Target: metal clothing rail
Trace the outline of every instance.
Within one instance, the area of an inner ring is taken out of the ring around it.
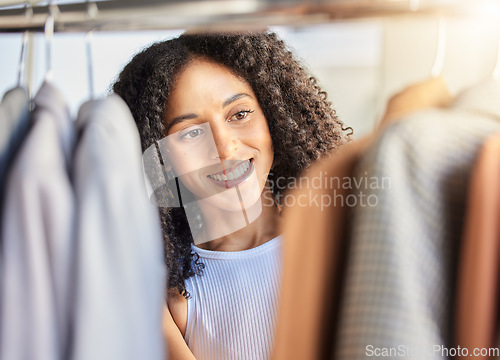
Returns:
[[[85,32],[93,30],[110,31],[175,29],[210,30],[214,29],[237,30],[274,25],[292,25],[297,26],[321,22],[328,22],[337,20],[409,14],[423,14],[436,13],[450,16],[467,14],[472,6],[484,0],[186,0],[147,0],[143,1],[133,0],[109,0],[105,1],[64,3],[58,4],[56,0],[50,5],[37,2],[26,10],[25,3],[13,0],[15,6],[0,8],[0,32],[42,31],[49,15],[53,14],[55,19],[54,30],[58,32]],[[91,4],[93,11],[89,11]]]

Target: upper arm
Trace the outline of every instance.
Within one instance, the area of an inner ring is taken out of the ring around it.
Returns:
[[[181,332],[181,333],[184,338],[187,325],[187,299],[183,296],[173,289],[169,289],[167,295],[167,300],[168,308],[170,312],[175,323]]]
[[[167,296],[167,304],[164,308],[163,321],[163,332],[166,340],[169,360],[196,360],[185,341],[184,337],[187,321],[187,300],[178,293],[179,297],[175,294],[169,292]]]

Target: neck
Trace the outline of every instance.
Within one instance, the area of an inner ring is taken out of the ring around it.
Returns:
[[[211,238],[214,239],[197,245],[197,246],[203,249],[217,251],[238,251],[250,249],[258,246],[274,238],[279,235],[278,231],[279,227],[280,217],[279,210],[275,204],[270,202],[271,197],[265,190],[261,197],[261,201],[253,209],[251,208],[246,211],[246,221],[241,213],[228,214],[227,212],[212,212],[202,209],[203,214],[211,214],[209,224],[215,224],[218,231],[225,235]],[[237,231],[233,231],[229,228],[221,230],[220,224],[228,224],[232,227],[238,221],[242,222]]]

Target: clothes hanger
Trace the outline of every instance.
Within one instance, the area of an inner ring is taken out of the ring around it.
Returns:
[[[93,59],[92,52],[92,40],[93,30],[89,30],[86,34],[85,40],[86,44],[87,69],[88,82],[89,96],[91,100],[95,98],[94,73]],[[97,16],[98,10],[97,5],[93,2],[87,1],[87,16],[89,19],[93,19]]]
[[[431,69],[431,78],[437,78],[441,76],[443,71],[446,49],[446,38],[447,26],[446,19],[442,15],[438,21],[437,45],[435,58],[433,65]]]
[[[26,49],[28,44],[28,40],[29,36],[28,31],[24,31],[23,33],[21,51],[20,60],[18,66],[18,77],[17,86],[20,87],[22,86],[22,80],[26,63]]]
[[[17,87],[22,87],[23,79],[23,75],[25,75],[27,46],[28,47],[30,38],[28,29],[23,32],[22,40],[21,51],[18,67],[18,76]],[[30,18],[33,14],[33,10],[30,2],[25,3],[25,16]]]
[[[53,73],[52,75],[51,51],[51,47],[54,29],[54,19],[52,14],[49,14],[44,27],[45,40],[46,50],[46,64],[45,81],[49,83],[52,79]]]
[[[409,86],[401,92],[392,97],[389,101],[379,126],[384,126],[414,111],[426,108],[447,108],[453,99],[442,76],[446,49],[446,19],[442,16],[438,20],[436,54],[432,65],[430,78],[418,83]],[[418,7],[418,1],[413,1],[414,5]],[[413,103],[412,98],[419,100]]]
[[[497,36],[497,48],[496,61],[495,66],[493,70],[492,76],[494,80],[500,80],[500,24],[498,25]]]
[[[88,31],[90,32],[87,32],[85,38],[86,46],[87,68],[88,83],[89,97],[90,99],[94,99],[95,95],[94,88],[94,78],[92,50],[92,31]]]
[[[52,60],[52,44],[54,33],[54,21],[55,17],[59,12],[59,8],[51,3],[50,2],[49,9],[49,14],[45,23],[44,30],[45,37],[46,55],[46,65],[45,82],[51,82],[53,77]]]

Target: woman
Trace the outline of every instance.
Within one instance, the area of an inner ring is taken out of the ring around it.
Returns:
[[[287,184],[312,162],[349,141],[349,137],[316,81],[296,62],[284,43],[271,33],[246,33],[242,34],[185,34],[175,39],[155,44],[135,56],[123,70],[113,88],[129,105],[139,128],[143,152],[155,145],[162,154],[166,172],[177,178],[177,191],[170,191],[162,196],[167,200],[178,199],[182,206],[159,209],[164,233],[165,257],[169,273],[168,309],[165,313],[164,326],[170,359],[266,359],[270,354],[279,286],[281,238],[278,233],[280,218],[280,201]]]

